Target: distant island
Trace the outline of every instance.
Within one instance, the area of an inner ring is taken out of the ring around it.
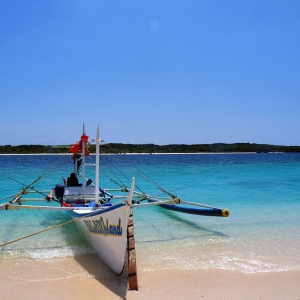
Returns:
[[[191,144],[193,145],[181,144],[158,145],[152,144],[133,144],[111,143],[109,144],[100,145],[101,153],[179,153],[242,153],[251,152],[258,153],[281,152],[300,152],[300,146],[282,146],[265,144],[245,143],[238,143],[228,144],[224,143],[204,144]],[[4,145],[0,147],[0,154],[52,154],[65,153],[69,151],[71,145],[60,145],[56,146],[46,145],[20,145],[18,146]],[[95,153],[95,146],[91,145],[89,148],[91,153]]]

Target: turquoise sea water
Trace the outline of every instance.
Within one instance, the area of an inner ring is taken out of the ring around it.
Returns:
[[[165,189],[185,200],[229,209],[232,214],[227,218],[197,216],[167,211],[159,207],[141,208],[134,210],[135,232],[138,268],[147,271],[174,269],[219,269],[238,270],[244,272],[273,272],[291,270],[300,270],[300,154],[269,154],[231,154],[117,155],[114,159],[125,158],[130,165],[134,165]],[[25,257],[33,259],[50,259],[57,257],[73,256],[93,252],[73,223],[6,246],[0,249],[0,260],[17,260]],[[1,155],[0,160],[1,172],[0,179],[1,185],[0,198],[18,192],[23,186],[19,183],[29,184],[60,156],[54,155]],[[30,211],[0,211],[0,243],[8,241],[71,220],[64,212]],[[72,170],[72,163],[70,159],[58,173],[51,174],[35,188],[42,189],[50,189],[57,183],[62,183],[62,175],[65,179]],[[108,168],[103,157],[101,181],[101,188],[115,187],[107,175],[117,171]],[[159,193],[150,187],[149,183],[145,183],[134,173],[138,187],[155,195]],[[93,173],[87,167],[88,176],[93,179]],[[125,176],[125,168],[121,164],[120,168]]]

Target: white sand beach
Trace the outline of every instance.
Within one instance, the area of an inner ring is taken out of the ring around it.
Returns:
[[[123,274],[119,276],[114,274],[96,255],[83,255],[72,258],[60,258],[44,260],[33,260],[1,261],[0,268],[1,287],[0,289],[1,299],[104,299],[127,299],[131,300],[144,299],[273,299],[300,299],[300,271],[296,271],[247,274],[233,271],[219,270],[175,270],[148,272],[138,271],[139,291],[128,291],[128,284],[127,269],[125,268]]]

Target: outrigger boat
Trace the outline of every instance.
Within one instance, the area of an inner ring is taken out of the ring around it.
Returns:
[[[159,188],[167,197],[154,196],[135,189],[135,177],[128,178],[131,182],[130,189],[122,182],[119,189],[101,189],[99,184],[100,168],[100,143],[105,141],[100,139],[100,131],[98,126],[95,140],[90,142],[83,124],[83,132],[79,141],[72,146],[69,151],[74,161],[74,172],[76,178],[81,176],[81,184],[72,185],[64,180],[64,184],[57,184],[45,195],[45,191],[36,190],[37,182],[44,176],[48,176],[53,170],[58,168],[59,163],[57,162],[43,174],[17,194],[10,196],[12,200],[0,205],[0,210],[34,209],[64,211],[71,216],[72,220],[61,225],[74,221],[79,229],[101,259],[117,274],[122,273],[125,264],[126,248],[128,252],[128,261],[131,266],[129,270],[129,276],[135,277],[135,282],[132,289],[137,289],[135,254],[132,209],[148,206],[157,205],[164,209],[191,214],[210,216],[228,217],[230,212],[226,209],[221,209],[197,203],[185,201],[165,190],[147,177],[143,172],[142,177]],[[39,193],[45,196],[45,200],[53,203],[40,206],[22,204],[27,201],[32,201],[37,198],[30,198],[31,193]],[[95,147],[91,142],[95,142],[96,150],[95,163],[90,164],[85,160],[89,155],[88,146]],[[89,164],[95,167],[95,181],[86,178],[86,168]],[[63,158],[71,159],[69,155]],[[101,154],[101,158],[108,155]],[[120,195],[121,191],[126,195]],[[9,242],[1,245],[6,246]],[[117,184],[117,180],[112,181]]]

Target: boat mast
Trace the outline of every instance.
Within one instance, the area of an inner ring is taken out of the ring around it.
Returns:
[[[83,132],[81,137],[82,149],[82,182],[82,200],[85,201],[85,150],[86,142],[88,138],[86,135],[85,131],[84,122],[83,125]]]
[[[100,165],[99,161],[100,147],[100,135],[99,124],[98,126],[96,136],[96,159],[95,176],[95,203],[99,203],[99,175]]]

